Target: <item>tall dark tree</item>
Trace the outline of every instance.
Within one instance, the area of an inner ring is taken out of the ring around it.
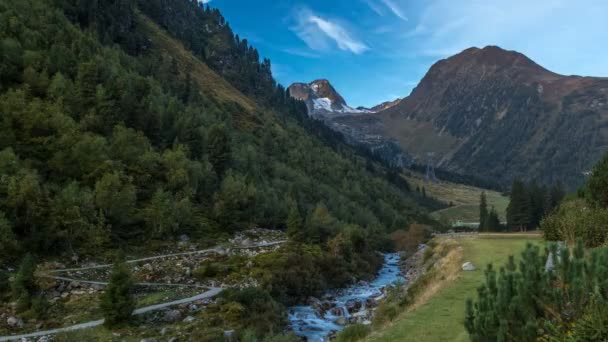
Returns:
[[[478,226],[479,231],[483,231],[487,230],[486,223],[488,216],[488,208],[487,203],[486,194],[483,190],[480,195],[479,216],[479,228]]]
[[[303,220],[295,201],[291,201],[290,204],[289,214],[288,215],[286,224],[287,226],[287,233],[290,238],[295,241],[301,242],[304,238],[304,231]]]
[[[34,297],[38,291],[38,287],[36,283],[34,274],[36,267],[33,256],[31,254],[27,254],[23,259],[12,283],[12,293],[13,299],[17,301],[17,311],[21,312],[30,308]]]
[[[521,180],[516,179],[513,182],[511,189],[510,202],[507,208],[507,222],[510,227],[523,231],[528,229],[532,222],[532,216],[530,202],[530,198],[524,184]]]
[[[127,324],[130,320],[135,307],[135,301],[132,295],[133,289],[133,282],[130,270],[125,262],[118,262],[113,267],[109,284],[106,288],[101,298],[100,307],[103,313],[105,321],[104,324],[109,327]]]
[[[593,169],[592,173],[588,180],[587,185],[587,190],[591,201],[596,204],[604,208],[608,208],[608,154],[601,161],[597,163]]]
[[[231,160],[231,144],[229,135],[225,126],[217,123],[216,125],[212,126],[208,134],[208,151],[209,161],[212,165],[218,177],[223,178],[226,171],[229,168]]]

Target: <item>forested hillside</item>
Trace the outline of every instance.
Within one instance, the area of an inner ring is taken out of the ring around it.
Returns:
[[[95,255],[118,246],[126,247],[152,239],[168,239],[184,234],[209,242],[233,232],[256,225],[273,228],[285,228],[291,212],[292,231],[304,242],[324,243],[347,227],[369,237],[379,237],[414,220],[424,220],[423,211],[414,203],[414,195],[387,182],[387,171],[380,164],[370,164],[325,130],[313,137],[309,132],[321,125],[307,119],[303,103],[291,99],[271,77],[269,60],[260,61],[257,51],[234,35],[217,10],[204,9],[189,0],[163,1],[131,1],[25,0],[0,2],[0,248],[8,261],[28,251],[41,255]],[[365,238],[368,243],[380,242],[381,238]],[[180,39],[183,46],[162,30]],[[332,142],[333,150],[321,142]]]

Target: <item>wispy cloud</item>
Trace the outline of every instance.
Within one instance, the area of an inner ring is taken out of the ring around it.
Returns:
[[[309,58],[318,58],[322,57],[319,54],[305,50],[306,49],[294,48],[285,48],[281,50],[283,52],[291,55]]]
[[[374,0],[363,0],[368,6],[369,8],[377,14],[381,16],[383,16],[385,15],[384,11],[381,7],[381,6],[377,4]]]
[[[401,19],[407,21],[408,19],[403,12],[399,6],[392,0],[381,0],[385,5],[386,7],[390,9],[392,13]]]
[[[332,21],[321,17],[310,10],[305,8],[301,8],[297,10],[296,25],[290,29],[301,39],[313,50],[326,50],[334,44],[341,50],[351,52],[355,54],[360,54],[370,49],[367,45],[357,39],[341,25],[336,21]]]

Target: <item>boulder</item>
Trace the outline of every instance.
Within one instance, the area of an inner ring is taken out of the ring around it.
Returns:
[[[335,322],[337,325],[344,326],[348,324],[349,322],[347,318],[343,317],[339,317]]]
[[[164,314],[163,321],[171,323],[175,322],[180,320],[182,316],[181,312],[178,310],[169,310]]]
[[[231,338],[235,336],[236,334],[235,330],[227,330],[223,332],[224,339],[225,338]]]
[[[462,270],[465,271],[475,271],[476,269],[476,267],[470,262],[465,262],[462,266]]]
[[[9,327],[18,328],[22,327],[24,324],[23,320],[19,318],[11,316],[11,317],[8,318],[6,322]]]
[[[188,316],[182,321],[188,323],[192,322],[196,320],[196,318],[192,316]]]

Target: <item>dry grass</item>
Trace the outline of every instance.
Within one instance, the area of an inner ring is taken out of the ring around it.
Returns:
[[[176,59],[179,69],[185,73],[189,73],[192,79],[205,94],[211,94],[221,102],[233,102],[239,104],[242,108],[249,113],[253,113],[256,108],[255,102],[240,92],[212,70],[205,64],[188,50],[178,41],[170,36],[156,24],[143,14],[139,14],[138,20],[146,31],[148,37],[150,37],[156,53],[163,55],[168,55]]]

